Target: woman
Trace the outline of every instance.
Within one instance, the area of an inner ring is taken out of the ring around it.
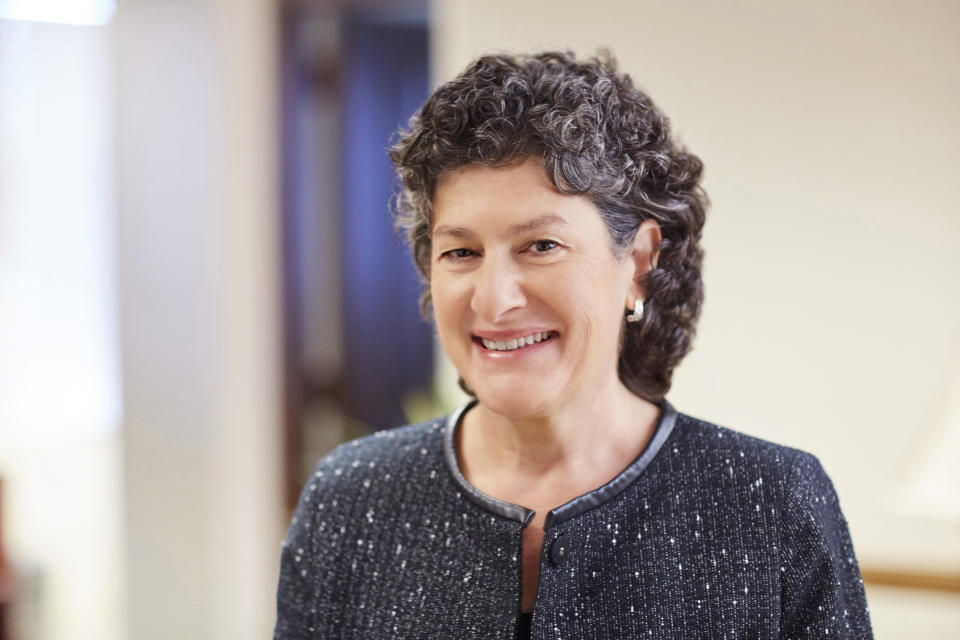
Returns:
[[[689,349],[702,300],[700,237],[707,200],[700,187],[701,162],[672,141],[666,118],[609,58],[579,61],[567,52],[526,56],[485,56],[431,96],[390,151],[405,188],[398,212],[416,263],[430,287],[423,301],[433,312],[440,341],[475,400],[446,418],[384,432],[342,446],[320,461],[303,494],[283,546],[275,638],[728,638],[871,637],[864,593],[850,538],[830,482],[815,457],[681,415],[664,399],[674,368]]]

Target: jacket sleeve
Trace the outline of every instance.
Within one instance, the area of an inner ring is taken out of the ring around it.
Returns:
[[[780,637],[784,639],[825,638],[862,639],[873,637],[862,580],[847,526],[831,481],[816,458],[809,454],[798,452],[788,477],[782,510],[781,621]]]
[[[316,587],[313,562],[315,547],[314,533],[316,528],[314,522],[316,509],[311,498],[315,493],[315,486],[311,490],[312,478],[303,489],[295,512],[281,547],[279,579],[276,598],[277,616],[273,640],[304,640],[314,636],[316,614],[315,591]]]

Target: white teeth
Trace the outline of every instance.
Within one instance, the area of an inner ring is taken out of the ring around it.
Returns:
[[[491,350],[506,351],[510,351],[544,341],[550,336],[550,331],[539,332],[522,337],[518,339],[512,339],[505,341],[496,341],[480,338],[484,347]]]

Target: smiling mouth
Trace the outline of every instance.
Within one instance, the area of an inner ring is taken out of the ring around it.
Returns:
[[[473,340],[487,350],[496,351],[514,351],[550,340],[557,334],[552,331],[545,331],[541,332],[536,332],[529,335],[518,338],[502,341],[497,341],[474,336]]]

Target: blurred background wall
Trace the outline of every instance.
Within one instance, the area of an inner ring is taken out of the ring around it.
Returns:
[[[814,2],[790,6],[743,0],[715,2],[433,2],[209,0],[73,2],[0,0],[0,463],[3,545],[17,579],[15,624],[25,638],[256,638],[270,634],[279,543],[297,492],[317,457],[344,439],[446,410],[461,400],[452,370],[417,311],[417,280],[401,242],[391,230],[387,203],[395,187],[385,153],[391,134],[437,85],[484,51],[569,48],[586,55],[604,46],[669,115],[681,140],[704,160],[712,205],[705,233],[707,301],[694,351],[678,370],[670,400],[687,413],[816,453],[836,483],[865,575],[877,638],[951,638],[960,630],[960,307],[960,220],[952,175],[960,154],[960,6],[946,2]]]
[[[121,0],[114,2],[3,2],[0,6],[0,58],[2,125],[0,288],[2,303],[0,474],[7,476],[4,519],[11,562],[19,579],[14,620],[20,638],[253,638],[267,635],[272,624],[277,555],[286,515],[282,499],[280,321],[280,227],[277,202],[277,7],[271,2]]]
[[[117,266],[124,411],[123,438],[125,565],[123,638],[264,638],[272,622],[271,602],[278,544],[282,533],[280,397],[280,220],[277,214],[278,103],[276,9],[272,2],[223,0],[121,0],[113,25],[116,81]]]
[[[74,25],[77,19],[100,23],[110,20],[111,6],[95,15],[61,14],[67,23],[16,20],[30,3],[0,2],[0,480],[0,611],[16,614],[6,620],[29,638],[118,637],[123,549],[121,520],[122,478],[120,465],[122,405],[116,286],[113,138],[113,48],[106,27]],[[4,554],[18,579],[15,611],[10,608],[11,592],[4,588]]]

